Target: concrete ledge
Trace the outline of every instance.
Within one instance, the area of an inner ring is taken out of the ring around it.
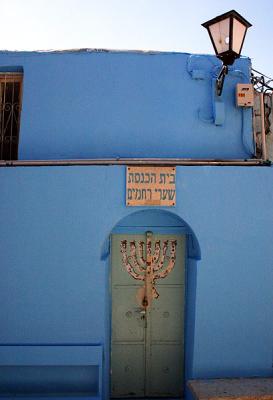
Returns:
[[[228,400],[232,399],[241,400],[273,400],[273,378],[238,378],[236,379],[219,379],[197,380],[192,380],[188,381],[188,386],[194,396],[197,400]]]

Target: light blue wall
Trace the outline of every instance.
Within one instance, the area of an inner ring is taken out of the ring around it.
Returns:
[[[250,158],[253,151],[251,110],[235,107],[235,88],[237,83],[249,81],[250,60],[246,58],[239,59],[231,68],[226,80],[221,101],[215,99],[215,79],[220,69],[219,60],[212,56],[202,56],[179,53],[153,53],[80,51],[76,52],[42,53],[0,52],[0,71],[11,70],[14,66],[21,67],[24,73],[23,102],[19,149],[19,159],[48,159],[126,157],[171,157],[194,158]]]
[[[110,233],[119,220],[140,209],[125,207],[125,166],[97,167],[84,167],[24,167],[0,169],[1,190],[0,225],[1,264],[0,273],[0,344],[68,344],[73,345],[103,344],[106,353],[105,384],[107,389],[108,370],[107,366],[109,331],[109,296],[108,285],[109,259],[106,255],[105,248]],[[273,218],[272,207],[273,189],[272,185],[273,169],[269,167],[177,167],[177,206],[170,210],[188,224],[196,236],[201,250],[201,260],[196,262],[196,278],[191,275],[190,290],[196,292],[195,297],[188,293],[189,308],[193,311],[188,321],[192,334],[186,341],[193,351],[186,365],[188,377],[268,376],[272,374],[273,305],[272,294],[273,271],[272,267],[273,253]]]
[[[245,58],[237,61],[226,78],[222,99],[215,98],[214,85],[220,65],[215,57],[173,53],[153,53],[81,51],[77,52],[37,53],[0,52],[0,71],[24,70],[23,101],[19,148],[19,159],[47,159],[127,157],[248,158],[253,152],[251,110],[235,108],[235,83],[249,81],[250,60]],[[89,381],[100,387],[97,381],[98,365],[102,368],[101,351],[105,353],[103,395],[107,398],[109,373],[110,304],[109,295],[109,236],[113,229],[125,224],[124,218],[139,210],[152,210],[152,208],[129,208],[125,206],[125,166],[72,167],[5,167],[0,169],[1,194],[0,209],[0,328],[0,376],[10,376],[4,360],[8,357],[9,366],[24,362],[30,366],[32,352],[45,353],[54,364],[64,357],[67,365],[81,367],[70,372],[87,387]],[[155,226],[161,226],[168,220],[173,227],[186,226],[195,243],[189,254],[201,260],[187,259],[186,378],[262,375],[272,375],[273,303],[272,299],[273,219],[272,207],[273,189],[272,185],[273,169],[269,167],[177,167],[177,205],[170,210],[173,215],[156,212],[151,217]],[[142,217],[138,214],[132,217],[138,226]],[[66,373],[65,368],[55,372],[58,376]],[[19,379],[24,380],[22,369],[18,369]],[[48,380],[52,373],[50,369],[45,372]],[[75,353],[70,362],[69,352]]]

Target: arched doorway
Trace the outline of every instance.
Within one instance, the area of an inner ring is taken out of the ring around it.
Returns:
[[[133,397],[137,398],[146,397],[182,397],[184,386],[185,319],[187,282],[186,265],[189,257],[199,258],[200,254],[198,243],[192,231],[184,221],[172,213],[160,210],[144,210],[132,214],[125,218],[117,224],[112,233],[111,246],[111,294],[112,298],[111,315],[111,397]]]

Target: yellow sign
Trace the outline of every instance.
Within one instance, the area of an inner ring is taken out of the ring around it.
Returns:
[[[126,206],[174,206],[176,203],[176,171],[175,167],[164,167],[135,166],[131,167],[127,167],[126,182]]]

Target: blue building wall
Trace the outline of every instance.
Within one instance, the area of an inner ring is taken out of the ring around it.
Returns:
[[[220,64],[216,57],[174,53],[111,52],[80,51],[76,52],[42,53],[0,52],[0,65],[2,71],[20,68],[24,74],[23,103],[21,119],[19,159],[49,159],[119,157],[171,157],[194,158],[250,158],[253,152],[251,110],[235,107],[235,84],[249,81],[250,60],[246,58],[239,59],[231,68],[226,80],[222,101],[215,99],[215,79],[220,69]]]
[[[0,350],[7,345],[55,345],[84,346],[102,344],[105,352],[104,387],[106,397],[109,377],[108,363],[110,326],[109,321],[109,258],[107,254],[107,245],[110,233],[121,220],[137,210],[125,206],[125,166],[84,167],[25,167],[0,169],[1,189],[0,228],[1,258],[0,281]],[[188,378],[239,376],[270,376],[272,372],[272,320],[273,240],[272,185],[273,169],[266,167],[177,167],[177,206],[172,209],[172,214],[182,219],[190,226],[198,241],[201,251],[201,259],[188,266],[188,273],[191,277],[190,290],[195,296],[188,293],[188,333],[186,337],[186,373]],[[161,226],[160,211],[154,222]],[[30,353],[23,351],[22,357],[27,361]],[[22,347],[18,346],[18,355]]]
[[[79,382],[86,392],[103,391],[103,398],[108,398],[109,378],[110,307],[109,280],[110,267],[109,254],[111,232],[127,229],[128,221],[138,229],[149,221],[150,226],[163,231],[181,229],[193,238],[193,247],[188,249],[186,315],[186,378],[250,376],[271,376],[272,372],[273,303],[272,299],[273,219],[272,204],[273,192],[271,167],[177,167],[177,205],[171,209],[125,207],[125,166],[86,166],[44,167],[0,167],[1,196],[0,209],[0,392],[17,385],[18,392],[26,394],[32,390],[29,382],[37,382],[43,366],[44,393],[64,386],[71,395]],[[226,79],[222,100],[215,98],[214,85],[219,66],[215,57],[168,53],[153,53],[80,51],[61,53],[0,53],[0,71],[23,70],[24,82],[19,151],[19,159],[48,159],[130,157],[248,158],[253,153],[251,109],[238,109],[235,105],[235,83],[249,81],[250,59],[240,59],[235,63]],[[55,389],[49,387],[53,374],[56,380]],[[10,376],[17,378],[10,384]]]

